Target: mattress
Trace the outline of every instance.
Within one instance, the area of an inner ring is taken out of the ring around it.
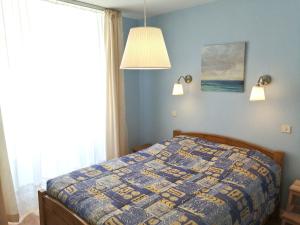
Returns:
[[[47,193],[92,225],[133,225],[137,224],[154,225],[178,225],[182,224],[189,225],[236,225],[261,224],[264,219],[273,212],[278,200],[280,184],[281,169],[271,158],[253,149],[248,149],[210,142],[199,138],[184,136],[180,136],[158,143],[142,151],[69,173],[51,180],[47,181]]]

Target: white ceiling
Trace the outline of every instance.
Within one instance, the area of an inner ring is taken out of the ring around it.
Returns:
[[[192,7],[198,5],[205,4],[216,0],[146,0],[147,4],[147,13],[149,17],[158,15],[177,10]],[[143,0],[81,0],[81,1],[101,6],[106,8],[110,8],[117,9],[122,11],[124,16],[138,19],[143,18]]]

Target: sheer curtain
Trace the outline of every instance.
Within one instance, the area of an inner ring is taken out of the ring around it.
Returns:
[[[102,161],[106,159],[105,147],[106,143],[106,66],[103,29],[104,13],[64,4],[39,0],[0,0],[1,5],[0,30],[0,102],[2,111],[4,130],[9,158],[20,214],[37,207],[36,190],[45,184],[47,179]]]

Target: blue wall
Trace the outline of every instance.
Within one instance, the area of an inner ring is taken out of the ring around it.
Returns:
[[[284,177],[284,191],[287,192],[287,187],[293,179],[300,176],[300,103],[300,0],[227,0],[216,2],[155,17],[150,20],[151,24],[162,28],[172,64],[172,69],[167,71],[139,71],[139,135],[137,143],[156,142],[161,139],[171,137],[173,129],[180,129],[186,131],[199,131],[230,136],[256,143],[266,147],[283,150],[286,154]],[[201,50],[204,45],[218,43],[234,42],[235,41],[247,41],[247,49],[245,93],[233,93],[201,92],[200,88],[201,72]],[[271,74],[273,82],[266,90],[267,101],[263,102],[248,102],[251,89],[261,74]],[[171,96],[172,86],[180,74],[192,73],[194,81],[184,87],[185,96]],[[280,133],[280,124],[289,124],[293,126],[293,133],[289,135]],[[171,114],[172,109],[177,111],[177,117],[173,118]]]
[[[140,106],[139,75],[139,71],[125,71],[124,74],[125,91],[126,111],[127,120],[128,136],[128,143],[130,148],[139,144],[140,136],[139,137],[140,122],[139,118],[140,114]],[[124,45],[127,39],[128,33],[130,28],[138,25],[138,21],[133,19],[123,18],[123,25],[124,41]]]

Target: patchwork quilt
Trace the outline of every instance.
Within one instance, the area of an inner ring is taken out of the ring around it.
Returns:
[[[259,225],[273,210],[278,201],[281,171],[279,166],[271,159],[258,151],[210,142],[203,139],[183,136],[178,137],[160,142],[142,151],[73,172],[48,181],[47,186],[48,194],[58,200],[90,224],[95,225],[135,225],[139,224],[148,225],[197,225]]]

